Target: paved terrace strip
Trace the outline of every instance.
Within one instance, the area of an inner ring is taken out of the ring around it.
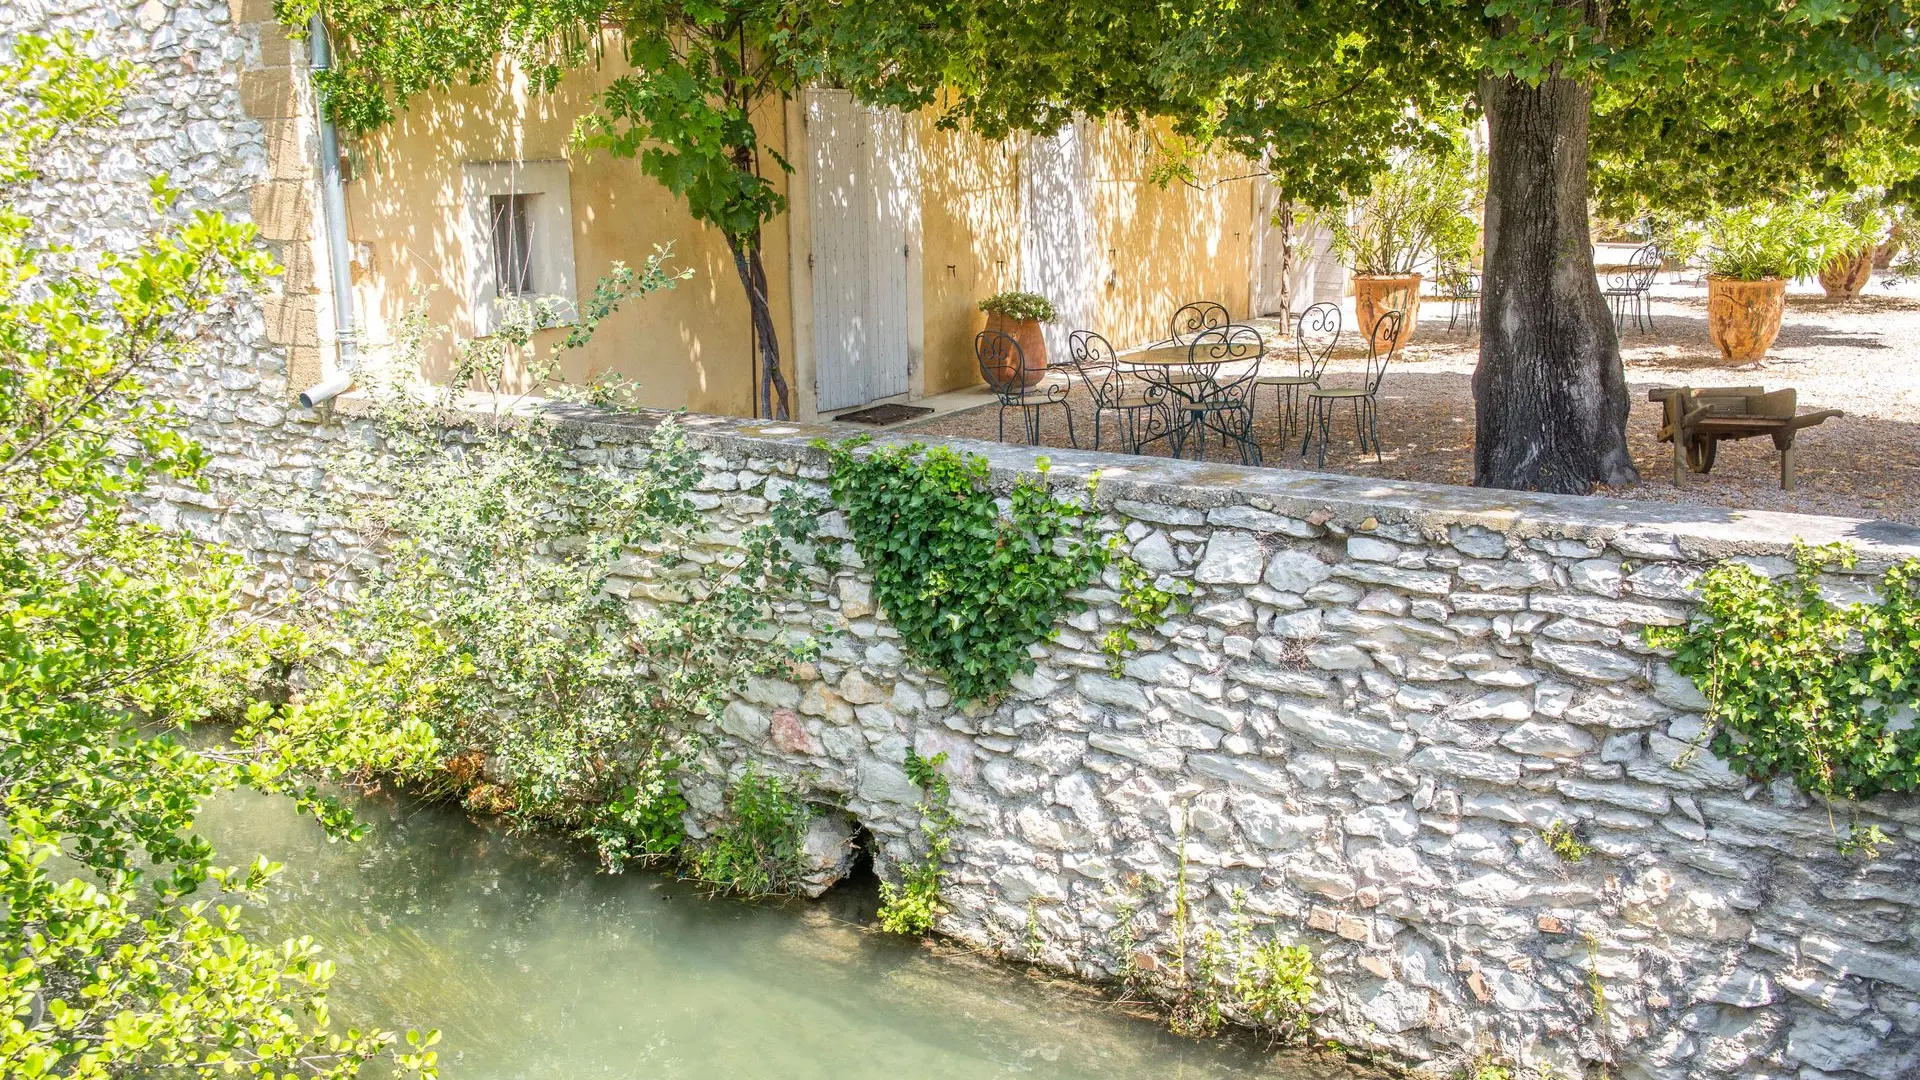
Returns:
[[[1920,527],[1885,521],[1489,489],[1065,449],[1038,448],[971,439],[884,433],[873,436],[877,444],[925,443],[977,454],[989,460],[996,485],[1010,484],[1013,476],[1035,471],[1040,457],[1048,459],[1055,484],[1079,485],[1097,472],[1101,500],[1169,503],[1207,512],[1243,507],[1281,517],[1304,519],[1317,515],[1353,523],[1369,519],[1436,530],[1477,526],[1523,539],[1539,536],[1601,540],[1629,555],[1709,560],[1734,556],[1789,556],[1796,540],[1811,545],[1845,542],[1860,555],[1859,573],[1920,556]],[[749,439],[761,451],[824,464],[811,445],[814,439],[838,440],[863,434],[851,427],[680,414],[691,441]],[[650,409],[622,415],[569,404],[544,407],[568,431],[608,441],[636,442],[672,413]],[[1288,532],[1281,522],[1230,516],[1209,523],[1273,532]]]

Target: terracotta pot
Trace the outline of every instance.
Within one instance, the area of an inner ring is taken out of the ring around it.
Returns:
[[[1751,361],[1763,357],[1778,335],[1784,308],[1785,280],[1777,278],[1748,281],[1709,275],[1707,315],[1711,339],[1726,360]]]
[[[1398,344],[1405,346],[1413,337],[1418,317],[1422,275],[1416,274],[1388,276],[1354,275],[1353,282],[1358,330],[1363,339],[1372,332],[1381,315],[1390,310],[1400,310],[1404,315]],[[1385,349],[1386,342],[1375,342],[1376,348]]]
[[[1873,268],[1875,249],[1869,248],[1852,256],[1836,258],[1823,267],[1819,274],[1820,283],[1829,298],[1846,299],[1858,296],[1869,282]]]
[[[1018,344],[1024,359],[1024,372],[1020,382],[1025,387],[1035,386],[1045,378],[1048,367],[1047,350],[1039,322],[1031,319],[1014,319],[995,313],[988,313],[986,329],[1006,333]],[[993,372],[995,381],[1010,381],[1014,374],[1011,370],[1014,361],[1009,356],[1005,365]]]

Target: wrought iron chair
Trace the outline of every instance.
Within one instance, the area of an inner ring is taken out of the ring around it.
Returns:
[[[1482,284],[1481,274],[1467,266],[1455,266],[1440,271],[1438,283],[1442,293],[1450,302],[1449,321],[1449,333],[1460,323],[1464,323],[1470,333],[1478,324]]]
[[[1217,330],[1233,325],[1229,311],[1224,305],[1209,300],[1185,304],[1177,310],[1169,324],[1169,337],[1158,344],[1163,345],[1189,345],[1199,334],[1209,330]],[[1197,373],[1189,371],[1168,372],[1167,382],[1192,381],[1197,377]]]
[[[1186,304],[1176,311],[1170,324],[1170,333],[1164,344],[1191,344],[1198,335],[1206,331],[1224,329],[1232,324],[1231,316],[1225,306],[1215,302],[1203,301]]]
[[[1303,458],[1317,428],[1319,436],[1318,465],[1324,466],[1333,410],[1337,401],[1346,400],[1352,403],[1356,434],[1362,454],[1371,448],[1380,461],[1377,396],[1388,366],[1399,349],[1404,321],[1403,312],[1391,309],[1378,318],[1369,337],[1369,350],[1363,385],[1356,387],[1315,387],[1307,391],[1308,417],[1301,449]]]
[[[998,439],[1005,441],[1005,418],[1008,408],[1020,408],[1028,445],[1040,445],[1041,419],[1045,408],[1059,406],[1065,415],[1070,443],[1077,448],[1071,406],[1067,403],[1071,385],[1061,381],[1043,379],[1030,385],[1026,381],[1025,356],[1017,341],[1005,332],[986,330],[977,335],[975,341],[976,356],[983,379],[999,399]]]
[[[1323,302],[1308,307],[1299,317],[1294,334],[1296,372],[1292,375],[1260,375],[1256,381],[1256,396],[1258,386],[1274,386],[1280,439],[1284,442],[1297,422],[1305,388],[1317,386],[1341,333],[1342,316],[1338,304]]]
[[[1603,285],[1603,291],[1615,318],[1617,332],[1623,332],[1627,311],[1632,311],[1637,331],[1654,329],[1648,295],[1663,262],[1654,244],[1646,244],[1635,251],[1625,269],[1609,272]]]
[[[1103,414],[1116,413],[1115,426],[1125,452],[1138,454],[1147,435],[1157,428],[1164,430],[1166,426],[1162,415],[1167,405],[1166,395],[1161,388],[1130,376],[1121,369],[1111,344],[1100,334],[1082,330],[1069,334],[1069,358],[1093,397],[1095,412],[1095,451],[1101,447]]]
[[[1209,430],[1237,446],[1244,464],[1259,464],[1262,452],[1252,436],[1254,397],[1265,344],[1257,330],[1250,326],[1234,324],[1199,331],[1189,344],[1190,360],[1186,370],[1193,376],[1183,381],[1168,380],[1164,387],[1172,410],[1181,415],[1171,430],[1173,455],[1182,457],[1189,441],[1194,445],[1196,459],[1205,461],[1207,437]]]

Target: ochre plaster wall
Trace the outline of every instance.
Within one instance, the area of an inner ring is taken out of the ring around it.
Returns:
[[[746,305],[722,235],[692,220],[683,203],[640,172],[636,162],[572,146],[573,123],[621,68],[611,65],[573,73],[553,94],[529,94],[524,77],[507,64],[490,84],[423,95],[390,126],[352,144],[353,176],[347,188],[352,238],[357,244],[356,300],[367,343],[377,351],[391,343],[397,321],[423,288],[429,317],[464,339],[472,334],[463,246],[462,164],[471,161],[564,159],[569,162],[577,295],[583,298],[616,260],[638,265],[657,245],[671,245],[674,265],[694,271],[677,289],[632,303],[602,324],[591,345],[565,359],[565,372],[576,381],[592,370],[636,379],[646,405],[737,415],[753,413],[752,374]],[[1253,181],[1243,161],[1203,162],[1197,186],[1155,184],[1148,177],[1154,153],[1149,136],[1117,125],[1092,128],[1091,178],[1098,302],[1094,327],[1121,348],[1163,338],[1173,310],[1191,300],[1217,299],[1238,317],[1247,313]],[[1031,143],[1024,136],[993,144],[968,131],[937,129],[931,110],[916,118],[921,156],[925,393],[935,394],[980,382],[970,343],[984,323],[978,300],[1022,283],[1021,158]],[[771,221],[764,233],[771,300],[789,379],[794,380],[788,217]],[[784,106],[773,102],[757,116],[767,148],[788,157]],[[441,335],[428,346],[427,374],[442,375],[453,361],[453,341]],[[787,178],[769,157],[764,170],[784,192]]]
[[[1093,255],[1097,296],[1093,328],[1121,348],[1163,339],[1176,308],[1194,300],[1216,300],[1239,319],[1248,315],[1254,191],[1253,169],[1240,159],[1202,160],[1193,185],[1177,182],[1163,186],[1150,179],[1155,152],[1150,135],[1123,125],[1089,125],[1091,200],[1096,249]],[[930,112],[921,116],[926,388],[929,395],[980,383],[971,340],[986,322],[976,303],[993,292],[1022,286],[1021,159],[1031,145],[1025,137],[994,145],[967,131],[939,131]]]
[[[589,109],[592,97],[624,70],[611,60],[603,67],[574,72],[553,93],[530,93],[522,74],[504,63],[495,81],[420,96],[393,124],[351,145],[355,171],[347,190],[352,240],[371,256],[356,268],[356,300],[368,344],[377,349],[390,343],[396,323],[420,288],[437,287],[426,299],[429,317],[464,339],[472,334],[461,232],[468,211],[462,204],[462,164],[471,161],[566,159],[569,165],[577,296],[583,300],[616,260],[637,266],[659,245],[671,245],[673,265],[694,272],[675,289],[632,302],[602,324],[590,345],[567,356],[563,369],[574,382],[590,371],[620,374],[636,381],[645,404],[733,415],[752,414],[754,382],[747,305],[724,236],[692,219],[682,202],[642,173],[636,161],[573,147],[570,138],[575,119]],[[771,301],[788,377],[792,379],[788,230],[784,216],[772,221],[763,232]],[[776,101],[755,118],[767,150],[785,150],[785,112]],[[453,357],[453,343],[443,335],[430,344],[427,374],[444,374]],[[769,156],[764,171],[784,191],[786,178]],[[560,336],[550,331],[539,339],[543,349]]]

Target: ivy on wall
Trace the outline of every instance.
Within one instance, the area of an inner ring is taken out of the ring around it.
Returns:
[[[1920,729],[1914,717],[1920,690],[1920,561],[1910,560],[1885,572],[1874,602],[1836,604],[1821,595],[1820,574],[1829,567],[1852,568],[1856,556],[1844,545],[1796,547],[1794,573],[1774,580],[1739,562],[1725,562],[1705,573],[1699,583],[1701,605],[1687,626],[1649,629],[1649,642],[1674,650],[1673,668],[1693,679],[1709,703],[1712,751],[1734,768],[1759,780],[1789,776],[1805,791],[1831,799],[1858,800],[1884,793],[1920,791]]]
[[[1081,500],[1059,500],[1044,482],[1048,461],[1039,458],[1040,477],[1022,476],[1015,482],[1003,510],[991,489],[986,458],[916,443],[855,453],[870,441],[863,437],[834,444],[816,443],[830,455],[832,499],[846,512],[855,547],[872,577],[875,600],[901,634],[909,656],[942,674],[958,699],[988,701],[1007,689],[1013,677],[1034,669],[1028,647],[1047,638],[1056,616],[1085,606],[1069,596],[1105,569],[1110,550],[1094,536],[1093,482]]]

